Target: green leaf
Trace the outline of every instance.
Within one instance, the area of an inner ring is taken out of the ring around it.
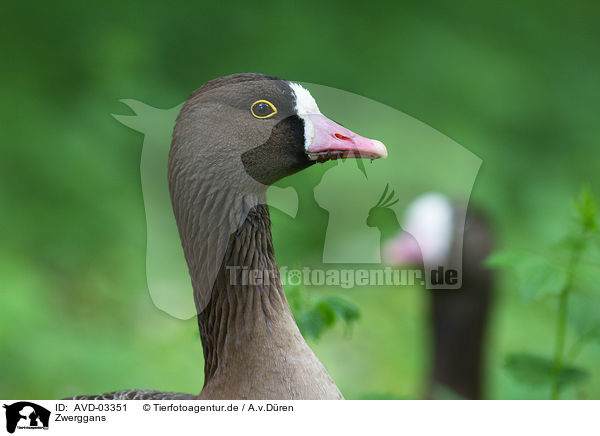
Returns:
[[[569,252],[580,249],[584,242],[582,238],[581,231],[579,228],[568,231],[566,235],[555,244],[553,248],[563,251]]]
[[[579,338],[585,337],[590,340],[600,342],[600,298],[581,292],[572,295],[569,304],[569,315],[568,320],[576,332]]]
[[[575,202],[574,206],[577,213],[577,217],[580,224],[585,231],[593,231],[598,229],[598,224],[597,219],[598,209],[592,192],[589,186],[583,186],[580,196]]]
[[[586,293],[599,296],[600,294],[598,287],[598,283],[600,283],[600,261],[596,260],[589,262],[588,263],[587,258],[582,260],[580,264],[577,267],[575,278],[577,288]]]
[[[548,386],[552,384],[556,376],[554,362],[549,359],[539,356],[523,353],[517,353],[507,356],[505,363],[505,368],[515,380],[523,384],[533,387],[539,387]],[[588,372],[580,368],[572,366],[565,366],[558,375],[559,385],[566,386],[580,383],[586,380],[589,376]]]
[[[529,301],[541,296],[552,295],[558,295],[562,290],[566,284],[567,278],[567,273],[566,268],[549,260],[531,253],[527,253],[508,251],[502,251],[493,254],[486,259],[486,265],[492,268],[504,268],[512,271],[514,275],[516,287],[520,294],[525,300]]]
[[[331,308],[322,303],[318,303],[314,306],[300,311],[296,316],[296,321],[302,333],[306,336],[317,340],[323,333],[326,330],[335,323],[335,314]]]
[[[531,254],[515,252],[511,251],[498,251],[489,256],[485,261],[486,265],[491,268],[497,268],[501,269],[508,268],[513,268],[520,264],[523,260],[531,257]]]
[[[314,294],[309,293],[301,286],[288,286],[286,290],[286,295],[298,326],[302,334],[313,339],[319,339],[323,333],[334,326],[339,320],[348,326],[358,320],[360,313],[356,305],[342,297],[336,296],[331,296],[322,298]]]
[[[567,273],[566,268],[555,264],[546,259],[539,257],[534,257],[524,260],[515,267],[515,275],[517,288],[525,300],[529,301],[541,296],[552,295],[558,295],[565,288],[567,281]]]
[[[493,268],[505,268],[511,270],[514,274],[517,289],[522,296],[526,301],[530,301],[538,297],[549,295],[558,295],[566,285],[567,275],[566,269],[561,265],[556,264],[542,257],[528,253],[521,253],[507,251],[495,253],[486,260],[486,264]]]
[[[332,296],[323,301],[324,303],[330,307],[337,316],[340,319],[349,325],[358,320],[360,316],[359,308],[353,303],[341,297],[336,296]]]
[[[439,383],[435,383],[432,388],[429,394],[429,398],[437,400],[464,400],[465,398],[450,388]]]

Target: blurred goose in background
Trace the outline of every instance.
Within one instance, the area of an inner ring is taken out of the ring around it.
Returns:
[[[382,232],[382,257],[387,264],[400,267],[421,266],[427,265],[433,269],[440,265],[460,265],[460,238],[462,238],[462,286],[460,290],[446,289],[430,289],[430,321],[432,365],[428,385],[427,398],[458,397],[469,399],[480,399],[483,395],[483,374],[486,333],[494,285],[493,273],[482,264],[492,251],[493,245],[492,231],[487,220],[480,214],[453,203],[443,194],[429,193],[416,198],[408,207],[400,231],[396,216],[388,205],[395,203],[392,193],[387,193],[387,187],[379,203],[370,213],[371,224],[387,222],[387,229]],[[467,212],[464,231],[458,223]]]
[[[264,75],[247,73],[228,76],[212,80],[191,94],[177,118],[168,163],[168,182],[174,212],[193,287],[200,334],[204,353],[204,386],[199,396],[146,390],[128,390],[75,398],[85,399],[343,399],[342,395],[322,364],[305,342],[294,320],[284,293],[274,253],[265,194],[268,185],[318,162],[349,157],[376,159],[387,157],[386,147],[380,142],[362,137],[324,117],[308,91],[298,84]],[[254,281],[247,276],[247,271],[258,271],[262,277]]]

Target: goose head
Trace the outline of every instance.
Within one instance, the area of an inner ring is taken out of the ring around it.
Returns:
[[[384,249],[386,262],[393,265],[415,266],[423,264],[430,266],[435,266],[447,262],[450,255],[454,238],[458,237],[455,233],[454,210],[450,201],[445,195],[438,193],[428,193],[420,196],[409,204],[402,225],[403,231],[395,238],[387,242]]]
[[[237,74],[212,80],[193,93],[186,102],[178,118],[174,132],[170,167],[176,171],[178,165],[219,176],[214,181],[221,186],[226,185],[243,190],[269,185],[280,179],[303,169],[317,162],[349,157],[376,159],[387,157],[387,150],[381,142],[363,137],[336,123],[322,114],[311,93],[299,84],[260,74]]]
[[[168,165],[169,187],[175,215],[195,291],[195,298],[198,312],[205,306],[223,257],[229,236],[237,230],[254,207],[266,203],[265,193],[270,184],[319,162],[341,158],[365,158],[374,159],[387,157],[387,150],[381,142],[363,137],[336,123],[322,114],[310,92],[298,84],[262,74],[235,74],[210,81],[191,94],[178,116],[174,130]]]

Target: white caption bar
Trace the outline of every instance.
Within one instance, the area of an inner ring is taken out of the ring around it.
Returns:
[[[22,436],[32,434],[32,430],[46,429],[40,434],[75,435],[138,434],[151,435],[190,434],[297,435],[328,435],[361,434],[372,436],[383,434],[431,435],[535,435],[600,435],[597,414],[600,409],[600,401],[338,401],[321,402],[315,401],[48,401],[7,400],[3,402],[2,430]]]

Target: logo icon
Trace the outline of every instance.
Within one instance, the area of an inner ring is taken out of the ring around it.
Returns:
[[[457,289],[461,287],[462,256],[462,234],[450,248],[456,252],[453,257],[439,259],[438,254],[447,248],[443,238],[434,238],[429,229],[405,228],[401,220],[415,200],[430,193],[437,193],[459,204],[467,205],[482,160],[468,150],[426,124],[380,103],[336,89],[314,84],[305,84],[308,89],[317,93],[326,110],[364,134],[384,132],[383,138],[391,153],[373,167],[359,159],[347,164],[343,159],[314,167],[303,173],[301,181],[293,175],[267,188],[249,173],[242,157],[232,156],[236,177],[223,179],[221,189],[215,189],[201,219],[202,224],[194,236],[202,248],[211,251],[211,256],[200,256],[195,274],[203,278],[198,286],[205,290],[194,294],[169,193],[167,171],[173,129],[182,105],[162,110],[128,98],[122,101],[136,114],[132,115],[113,115],[117,121],[144,134],[140,171],[147,223],[146,271],[148,288],[154,305],[179,319],[191,319],[208,303],[213,283],[226,252],[229,235],[236,231],[245,220],[250,210],[260,204],[267,204],[278,216],[278,227],[272,230],[276,241],[278,232],[285,232],[287,238],[299,241],[302,245],[283,244],[277,248],[279,265],[292,271],[298,262],[314,271],[333,271],[339,278],[342,271],[356,270],[355,278],[364,268],[382,271],[387,267],[385,256],[389,243],[408,233],[415,256],[423,259],[425,285],[427,289]],[[443,221],[437,212],[442,201],[433,201],[433,206],[425,207],[427,216],[452,226],[460,233],[464,227],[466,216],[460,212]],[[251,117],[270,119],[277,109],[267,99],[253,102]],[[202,159],[207,171],[200,174],[211,181],[223,177],[209,159]],[[265,146],[269,136],[266,131],[253,137],[252,150]],[[288,283],[307,285],[306,274],[293,273]],[[328,286],[355,287],[356,281],[334,280]],[[266,199],[255,191],[266,189]]]
[[[16,429],[48,429],[50,416],[51,412],[43,407],[31,402],[22,401],[7,405],[2,406],[6,409],[6,428],[9,433],[14,433]]]

